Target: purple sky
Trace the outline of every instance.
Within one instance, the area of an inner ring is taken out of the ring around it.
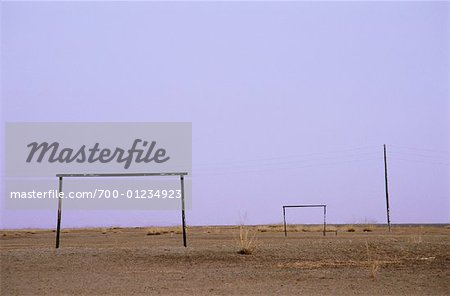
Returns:
[[[329,223],[386,222],[382,146],[388,144],[391,209],[392,223],[450,223],[449,71],[450,67],[449,2],[327,2],[245,3],[117,2],[71,3],[41,2],[1,2],[1,95],[2,123],[10,121],[193,122],[193,209],[187,213],[187,224],[281,223],[281,205],[292,204],[323,203],[328,205]],[[63,212],[63,227],[114,225],[172,225],[180,223],[179,212],[67,212]],[[1,207],[1,224],[2,228],[39,227],[55,227],[56,211],[8,211]],[[291,223],[321,223],[319,210],[290,210],[289,217]]]

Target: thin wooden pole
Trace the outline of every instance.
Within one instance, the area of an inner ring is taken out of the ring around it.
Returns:
[[[390,216],[389,198],[388,187],[388,176],[387,159],[386,146],[384,143],[383,147],[384,153],[384,161],[385,179],[385,190],[386,202],[387,216],[387,220],[389,231],[389,232],[391,231]]]
[[[60,232],[61,220],[62,202],[62,198],[60,195],[62,191],[62,186],[63,178],[61,177],[59,177],[58,195],[58,207],[57,220],[56,239],[56,248],[59,248],[60,242]]]
[[[184,247],[187,247],[186,231],[185,212],[185,207],[184,188],[184,176],[182,175],[180,175],[181,187],[181,193],[182,211],[182,227],[183,239],[183,243]]]
[[[284,226],[284,230],[285,236],[287,236],[287,232],[286,221],[285,212],[285,208],[283,205],[283,212]]]

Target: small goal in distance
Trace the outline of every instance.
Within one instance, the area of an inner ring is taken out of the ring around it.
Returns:
[[[286,208],[305,208],[318,207],[322,207],[323,209],[323,236],[327,235],[326,234],[326,205],[287,205],[282,207],[283,208],[283,212],[284,230],[285,236],[287,236],[287,232],[286,215]]]

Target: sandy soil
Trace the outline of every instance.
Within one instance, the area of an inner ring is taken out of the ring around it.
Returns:
[[[251,228],[249,238],[256,234],[256,247],[250,255],[239,255],[239,227],[194,227],[188,229],[188,247],[184,249],[180,232],[174,229],[152,229],[149,234],[149,228],[124,228],[64,230],[61,239],[61,249],[54,249],[55,233],[49,230],[0,231],[1,269],[1,295],[206,295],[419,295],[450,295],[450,227],[394,227],[390,234],[385,228],[371,227],[370,232],[363,232],[363,227],[349,226],[334,227],[338,232],[328,232],[324,238],[318,229],[296,227],[285,237],[280,226],[261,226]],[[349,228],[354,228],[356,232],[347,232]]]

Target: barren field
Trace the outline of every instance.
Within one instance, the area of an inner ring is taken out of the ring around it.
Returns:
[[[319,227],[292,226],[286,238],[280,225],[246,227],[244,234],[248,230],[249,255],[240,255],[240,227],[188,227],[188,248],[183,248],[180,228],[116,228],[63,230],[61,237],[61,249],[54,249],[55,233],[50,230],[39,230],[1,231],[1,295],[227,295],[442,295],[450,295],[450,227],[394,227],[389,234],[384,227],[370,226],[331,226],[327,236],[323,237]]]

